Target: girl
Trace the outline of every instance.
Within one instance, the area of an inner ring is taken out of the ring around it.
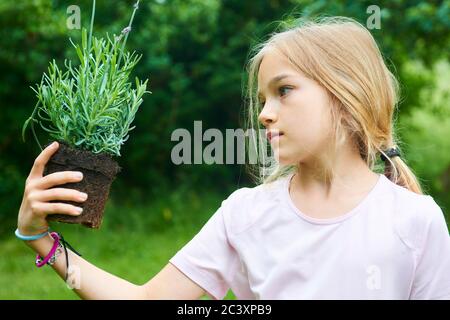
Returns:
[[[159,273],[143,285],[136,285],[101,270],[69,250],[70,265],[79,269],[79,283],[75,291],[83,299],[195,299],[207,294],[214,299],[222,299],[230,288],[239,299],[450,299],[450,240],[443,213],[432,197],[423,194],[417,180],[401,158],[396,145],[392,120],[397,98],[397,82],[386,66],[372,36],[362,25],[349,18],[328,18],[308,22],[275,34],[267,41],[258,46],[249,63],[249,123],[255,128],[257,119],[264,126],[275,156],[270,167],[260,172],[260,184],[253,188],[241,188],[231,194],[192,240],[176,253]],[[18,235],[43,258],[49,253],[54,241],[48,234],[45,215],[56,213],[78,214],[75,207],[67,204],[48,202],[54,200],[83,201],[86,197],[75,190],[50,188],[57,185],[81,180],[74,172],[59,172],[42,177],[44,166],[57,148],[56,142],[44,150],[37,158],[27,180],[18,220]],[[62,278],[66,272],[66,256],[60,255],[52,266]],[[376,174],[375,166],[378,154],[385,162],[384,174]]]

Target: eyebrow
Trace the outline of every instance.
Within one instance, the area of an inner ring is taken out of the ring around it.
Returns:
[[[283,79],[288,77],[292,77],[294,75],[288,74],[281,74],[273,78],[269,81],[268,87],[270,87],[274,84],[282,80]],[[258,90],[257,94],[259,95],[257,96],[262,96],[262,92]]]

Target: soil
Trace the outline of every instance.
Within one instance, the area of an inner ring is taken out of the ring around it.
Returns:
[[[64,141],[58,141],[60,146],[57,151],[48,162],[44,170],[44,176],[55,172],[64,171],[81,171],[83,174],[83,178],[80,182],[63,184],[54,187],[74,189],[88,194],[88,198],[85,202],[80,202],[57,200],[49,201],[54,203],[59,202],[71,204],[83,208],[82,214],[78,216],[74,216],[63,214],[51,214],[47,215],[47,221],[57,221],[65,223],[80,224],[87,227],[96,229],[100,228],[103,218],[105,203],[108,198],[111,185],[116,176],[121,169],[116,161],[108,154],[104,153],[96,154],[91,151],[71,148]]]

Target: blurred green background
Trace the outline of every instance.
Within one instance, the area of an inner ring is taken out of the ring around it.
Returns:
[[[401,82],[402,98],[397,116],[397,129],[407,161],[425,187],[426,193],[432,195],[448,217],[450,182],[450,1],[388,1],[212,0],[143,0],[140,6],[126,47],[144,54],[136,69],[136,75],[142,79],[149,78],[149,90],[154,93],[146,96],[134,122],[136,127],[121,150],[122,157],[117,159],[123,170],[113,183],[102,229],[90,230],[80,226],[53,224],[86,259],[105,270],[135,283],[142,284],[154,276],[183,245],[194,236],[230,193],[240,187],[252,185],[242,165],[173,165],[170,158],[171,149],[177,143],[170,140],[172,130],[185,127],[192,133],[194,120],[201,120],[203,128],[242,128],[243,99],[242,92],[246,77],[244,68],[250,47],[268,36],[277,27],[279,21],[301,16],[338,15],[352,17],[365,24],[371,13],[367,13],[368,5],[378,5],[381,10],[381,29],[371,29],[390,67]],[[13,236],[27,174],[40,150],[28,131],[26,144],[21,139],[22,124],[31,113],[36,101],[33,91],[29,87],[37,83],[53,57],[61,65],[65,58],[76,58],[68,39],[79,40],[81,31],[67,29],[68,7],[75,4],[81,8],[81,25],[89,27],[91,1],[1,0],[0,5],[0,251],[0,299],[79,299],[50,268],[37,269],[33,265],[34,253]],[[134,1],[106,1],[98,0],[94,34],[119,33],[127,24]],[[47,141],[48,137],[42,130],[38,130],[40,142]],[[234,299],[231,290],[226,298]]]

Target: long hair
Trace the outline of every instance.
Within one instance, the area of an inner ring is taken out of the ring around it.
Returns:
[[[271,34],[268,40],[258,44],[252,49],[247,67],[248,79],[245,97],[248,105],[246,109],[247,129],[258,131],[262,128],[257,118],[262,109],[256,90],[257,78],[261,62],[266,52],[274,49],[285,57],[300,72],[326,89],[330,100],[330,110],[332,118],[332,137],[329,148],[335,152],[344,143],[352,143],[372,171],[381,164],[376,160],[382,153],[386,158],[384,172],[385,176],[395,183],[421,195],[422,189],[415,175],[402,158],[398,157],[388,158],[384,151],[395,146],[400,149],[400,142],[396,136],[394,128],[394,113],[398,103],[399,85],[394,75],[388,69],[375,40],[369,31],[362,25],[353,19],[345,17],[324,17],[313,20],[298,19],[294,26],[281,25],[282,29]],[[288,165],[282,166],[271,156],[263,155],[263,167],[258,164],[248,166],[249,172],[258,184],[269,183],[296,170],[298,165]],[[248,140],[251,150],[260,150],[262,145],[267,146],[267,142],[262,135],[257,135]]]

